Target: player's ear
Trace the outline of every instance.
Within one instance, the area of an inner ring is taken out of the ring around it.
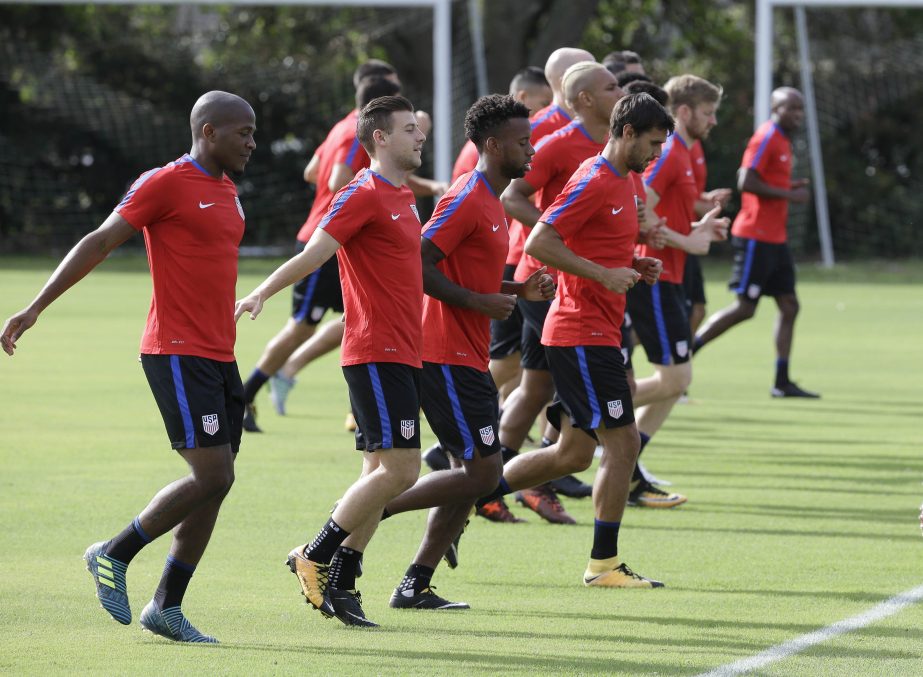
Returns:
[[[484,141],[483,148],[485,153],[500,154],[499,142],[496,137],[489,137]]]
[[[208,122],[206,122],[202,128],[202,137],[209,141],[214,141],[216,130],[215,126]]]
[[[373,140],[376,145],[385,145],[386,142],[385,131],[381,129],[375,129],[373,132]]]

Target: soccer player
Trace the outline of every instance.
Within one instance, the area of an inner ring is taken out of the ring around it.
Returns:
[[[608,53],[600,62],[615,75],[625,72],[645,74],[645,70],[640,57],[637,53],[630,50],[619,50]]]
[[[411,489],[387,504],[387,515],[433,506],[420,548],[389,603],[392,608],[435,609],[469,608],[466,603],[451,603],[432,592],[430,583],[438,563],[463,528],[476,499],[494,490],[502,473],[502,459],[497,434],[499,417],[497,391],[488,369],[491,319],[506,319],[514,309],[516,297],[537,300],[553,298],[554,282],[541,268],[522,283],[502,280],[509,239],[506,218],[499,197],[511,180],[524,175],[534,151],[530,143],[529,109],[510,96],[493,95],[480,98],[468,110],[465,120],[466,135],[477,147],[481,156],[476,169],[461,176],[441,199],[423,230],[422,249],[424,288],[422,405],[424,413],[443,448],[453,455],[453,469],[423,475]]]
[[[334,588],[327,580],[340,569],[353,570],[376,529],[386,504],[414,484],[420,472],[419,389],[421,367],[423,284],[420,248],[420,224],[412,191],[405,184],[408,175],[420,165],[424,137],[409,101],[401,95],[375,98],[359,114],[356,133],[372,162],[338,193],[304,250],[281,266],[246,297],[237,302],[235,319],[247,312],[255,319],[270,296],[321,267],[334,254],[338,255],[345,310],[345,328],[341,360],[357,424],[357,448],[364,451],[362,474],[340,499],[332,515],[312,541],[294,548],[288,556],[289,567],[298,577],[307,601],[327,617],[335,615],[347,625],[375,626],[363,614],[359,593],[349,588]]]
[[[18,340],[48,306],[104,260],[110,252],[139,231],[143,231],[153,283],[153,294],[139,358],[162,415],[171,445],[190,466],[190,474],[162,488],[136,518],[114,537],[90,546],[83,555],[102,606],[117,622],[128,625],[132,617],[126,585],[126,570],[133,559],[149,542],[173,530],[170,552],[154,597],[141,612],[140,625],[150,632],[178,642],[213,643],[217,640],[198,631],[183,615],[181,605],[185,591],[210,539],[221,505],[234,480],[234,463],[239,447],[244,406],[241,380],[234,359],[235,328],[232,319],[239,244],[245,228],[244,213],[231,178],[242,173],[254,149],[255,115],[249,104],[237,95],[211,90],[197,100],[191,111],[192,149],[178,160],[140,175],[103,225],[83,238],[68,254],[30,305],[6,321],[0,339],[3,349],[12,356]]]
[[[773,90],[771,119],[761,125],[749,140],[738,175],[738,188],[742,194],[742,205],[732,227],[732,245],[736,254],[729,288],[738,295],[735,303],[711,316],[695,337],[695,350],[699,349],[733,326],[753,317],[761,295],[774,296],[779,312],[774,335],[777,356],[775,382],[770,392],[772,397],[820,398],[819,394],[802,389],[789,378],[789,363],[795,321],[800,308],[795,289],[795,268],[787,242],[786,224],[789,202],[804,203],[810,199],[807,179],[792,180],[792,150],[789,135],[802,125],[804,114],[804,101],[800,92],[790,86]]]
[[[635,330],[655,371],[653,376],[638,380],[635,398],[638,428],[641,433],[642,448],[663,424],[680,395],[688,388],[692,375],[690,342],[691,337],[682,286],[686,253],[706,254],[713,240],[724,239],[728,222],[727,218],[719,218],[720,207],[715,207],[701,220],[697,220],[694,207],[698,195],[688,148],[697,139],[703,138],[716,123],[715,113],[722,93],[720,88],[697,76],[684,75],[670,79],[664,88],[669,96],[670,108],[676,122],[676,132],[667,140],[659,160],[646,169],[644,179],[647,190],[647,206],[666,222],[667,248],[658,248],[648,244],[639,245],[640,254],[659,258],[663,263],[663,273],[656,285],[635,287],[628,295],[628,307]],[[646,480],[635,480],[630,499],[633,504],[648,507],[674,507],[687,499],[679,494],[665,492]]]
[[[524,178],[513,180],[501,198],[508,213],[530,229],[559,193],[582,161],[600,152],[608,139],[610,115],[616,102],[622,95],[613,75],[601,64],[588,61],[575,64],[568,69],[562,80],[565,99],[575,113],[572,122],[544,138],[537,144],[531,170]],[[523,375],[520,385],[507,400],[501,422],[500,438],[507,461],[518,453],[534,421],[552,398],[554,389],[544,349],[541,344],[542,329],[549,306],[549,302],[520,300],[518,304],[524,319],[522,338],[522,359]],[[566,512],[550,485],[521,491],[515,498],[550,522],[574,524],[573,518]],[[519,262],[515,278],[523,281],[543,264],[526,253]],[[537,195],[538,208],[533,201],[533,195]]]
[[[540,218],[526,243],[526,252],[558,270],[558,290],[541,334],[559,401],[551,413],[566,413],[572,425],[561,424],[561,439],[549,447],[518,456],[505,465],[499,493],[535,485],[557,476],[584,470],[591,465],[598,439],[604,449],[593,488],[595,520],[593,544],[583,582],[586,586],[632,588],[660,588],[663,584],[636,574],[618,558],[618,536],[640,443],[620,345],[626,291],[642,279],[648,286],[656,282],[662,268],[657,258],[633,256],[639,230],[636,202],[636,183],[628,176],[630,171],[640,172],[657,155],[674,125],[669,113],[648,94],[626,96],[616,104],[611,117],[611,135],[602,153],[584,161]]]

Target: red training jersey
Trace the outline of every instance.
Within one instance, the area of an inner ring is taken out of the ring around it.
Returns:
[[[445,258],[436,267],[454,284],[478,293],[491,294],[500,292],[509,239],[506,216],[499,199],[481,172],[475,170],[461,176],[439,201],[431,218],[423,228],[422,236],[428,239],[445,254]],[[425,296],[423,304],[423,325],[424,329],[423,360],[428,362],[466,366],[487,372],[489,358],[490,318],[480,313],[445,303],[430,296]]]
[[[767,121],[760,126],[748,142],[740,168],[755,170],[763,181],[773,187],[789,190],[791,186],[792,158],[791,144],[786,134],[773,121]],[[749,192],[743,192],[741,209],[734,221],[732,228],[732,235],[771,243],[784,243],[787,238],[786,226],[788,207],[788,199],[759,196]]]
[[[340,363],[344,366],[376,362],[389,362],[421,367],[423,290],[420,251],[420,225],[413,193],[405,186],[396,186],[369,169],[364,169],[346,186],[337,193],[327,213],[318,225],[343,246],[337,252],[344,303],[345,328]]]
[[[536,152],[531,161],[531,169],[523,178],[536,192],[538,207],[543,213],[556,198],[576,170],[584,160],[599,153],[604,147],[606,143],[598,143],[591,138],[581,123],[572,122],[543,138],[536,146]],[[519,281],[524,280],[544,265],[536,259],[524,253],[517,267],[515,279]],[[554,277],[557,272],[549,268],[547,272]],[[527,237],[531,229],[523,225]]]
[[[697,220],[695,206],[698,196],[689,148],[678,133],[672,133],[662,147],[662,154],[657,161],[648,166],[644,173],[644,183],[658,194],[659,201],[654,211],[660,216],[666,218],[666,226],[679,234],[686,235],[691,232],[691,223]],[[678,248],[670,247],[658,249],[645,245],[639,245],[639,256],[648,256],[660,259],[663,264],[663,270],[659,281],[679,284],[683,282],[686,252]]]
[[[463,174],[473,171],[477,166],[479,159],[479,153],[476,146],[471,140],[467,140],[458,155],[454,166],[451,180],[453,183]]]
[[[329,187],[329,180],[334,168],[338,164],[345,164],[355,173],[370,166],[370,158],[359,142],[356,133],[358,110],[354,110],[334,126],[316,152],[319,157],[314,201],[306,221],[299,231],[296,237],[299,242],[308,242],[316,227],[326,213],[333,199],[334,194]]]
[[[600,154],[583,162],[554,201],[543,214],[541,221],[553,226],[569,249],[578,255],[608,268],[631,267],[639,228],[636,205],[636,183],[629,177],[624,177]],[[550,346],[579,346],[596,345],[620,347],[626,297],[607,290],[601,283],[561,271],[558,275],[558,288],[543,327],[542,344]]]
[[[696,140],[690,148],[690,154],[692,162],[693,173],[697,190],[700,195],[705,192],[707,181],[707,169],[704,151],[701,141]]]
[[[147,171],[136,180],[115,209],[132,227],[143,232],[153,284],[152,300],[140,348],[142,354],[169,354],[196,356],[224,362],[233,362],[236,328],[233,316],[239,245],[245,228],[245,217],[234,183],[226,176],[216,179],[187,154],[165,166]]]

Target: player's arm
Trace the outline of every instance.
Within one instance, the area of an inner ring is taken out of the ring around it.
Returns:
[[[85,276],[105,259],[110,252],[134,235],[137,231],[118,212],[113,212],[98,228],[81,239],[70,251],[61,262],[33,301],[24,309],[7,320],[0,335],[0,345],[7,354],[13,355],[18,338],[37,321],[40,314],[56,299]]]
[[[535,205],[531,199],[536,191],[525,179],[513,179],[501,196],[501,201],[506,212],[526,226],[531,228],[537,223],[542,213]]]
[[[315,153],[305,168],[303,174],[304,182],[317,185],[318,173],[320,161],[320,154]]]
[[[560,234],[552,225],[539,221],[532,230],[525,244],[525,252],[537,259],[562,271],[584,278],[596,281],[615,293],[625,293],[642,275],[632,268],[607,268],[576,254],[566,246]]]
[[[278,268],[247,296],[236,303],[234,318],[236,322],[245,312],[249,312],[251,319],[256,319],[266,301],[275,294],[313,272],[334,255],[341,245],[338,241],[321,228],[317,228],[303,250]]]
[[[726,208],[732,195],[732,190],[729,188],[720,188],[704,192],[700,195],[695,204],[695,212],[698,217],[703,217],[717,204],[721,205],[722,209]]]
[[[738,171],[738,187],[741,192],[748,192],[763,197],[783,199],[798,203],[806,203],[810,198],[810,192],[807,188],[808,180],[804,179],[793,181],[790,189],[781,188],[770,185],[763,180],[755,169],[744,167]]]
[[[503,281],[501,285],[501,293],[515,295],[528,301],[552,300],[555,295],[555,286],[554,279],[546,273],[548,267],[544,266],[530,275],[524,282],[508,281]]]
[[[421,242],[421,252],[424,293],[445,303],[477,312],[498,320],[508,319],[515,306],[515,296],[503,293],[491,294],[481,294],[460,286],[451,281],[437,268],[437,264],[445,258],[445,254],[428,237],[422,237]]]

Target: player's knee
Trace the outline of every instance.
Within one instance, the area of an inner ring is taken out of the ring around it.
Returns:
[[[467,474],[472,491],[477,498],[484,496],[492,492],[496,488],[500,481],[502,474],[502,465],[499,463],[482,463],[476,468],[467,468]]]
[[[779,309],[784,319],[792,321],[796,318],[800,310],[800,305],[796,297],[792,296],[788,297],[783,297],[778,300]]]
[[[204,497],[208,499],[222,498],[228,494],[235,480],[233,466],[215,470],[197,478],[197,484]]]
[[[735,310],[735,315],[739,322],[740,321],[752,319],[755,314],[756,308],[756,304],[746,301],[739,301]]]
[[[571,445],[558,456],[559,460],[558,467],[562,475],[578,473],[587,470],[592,464],[595,448],[595,442],[592,446],[586,445],[575,446]]]

